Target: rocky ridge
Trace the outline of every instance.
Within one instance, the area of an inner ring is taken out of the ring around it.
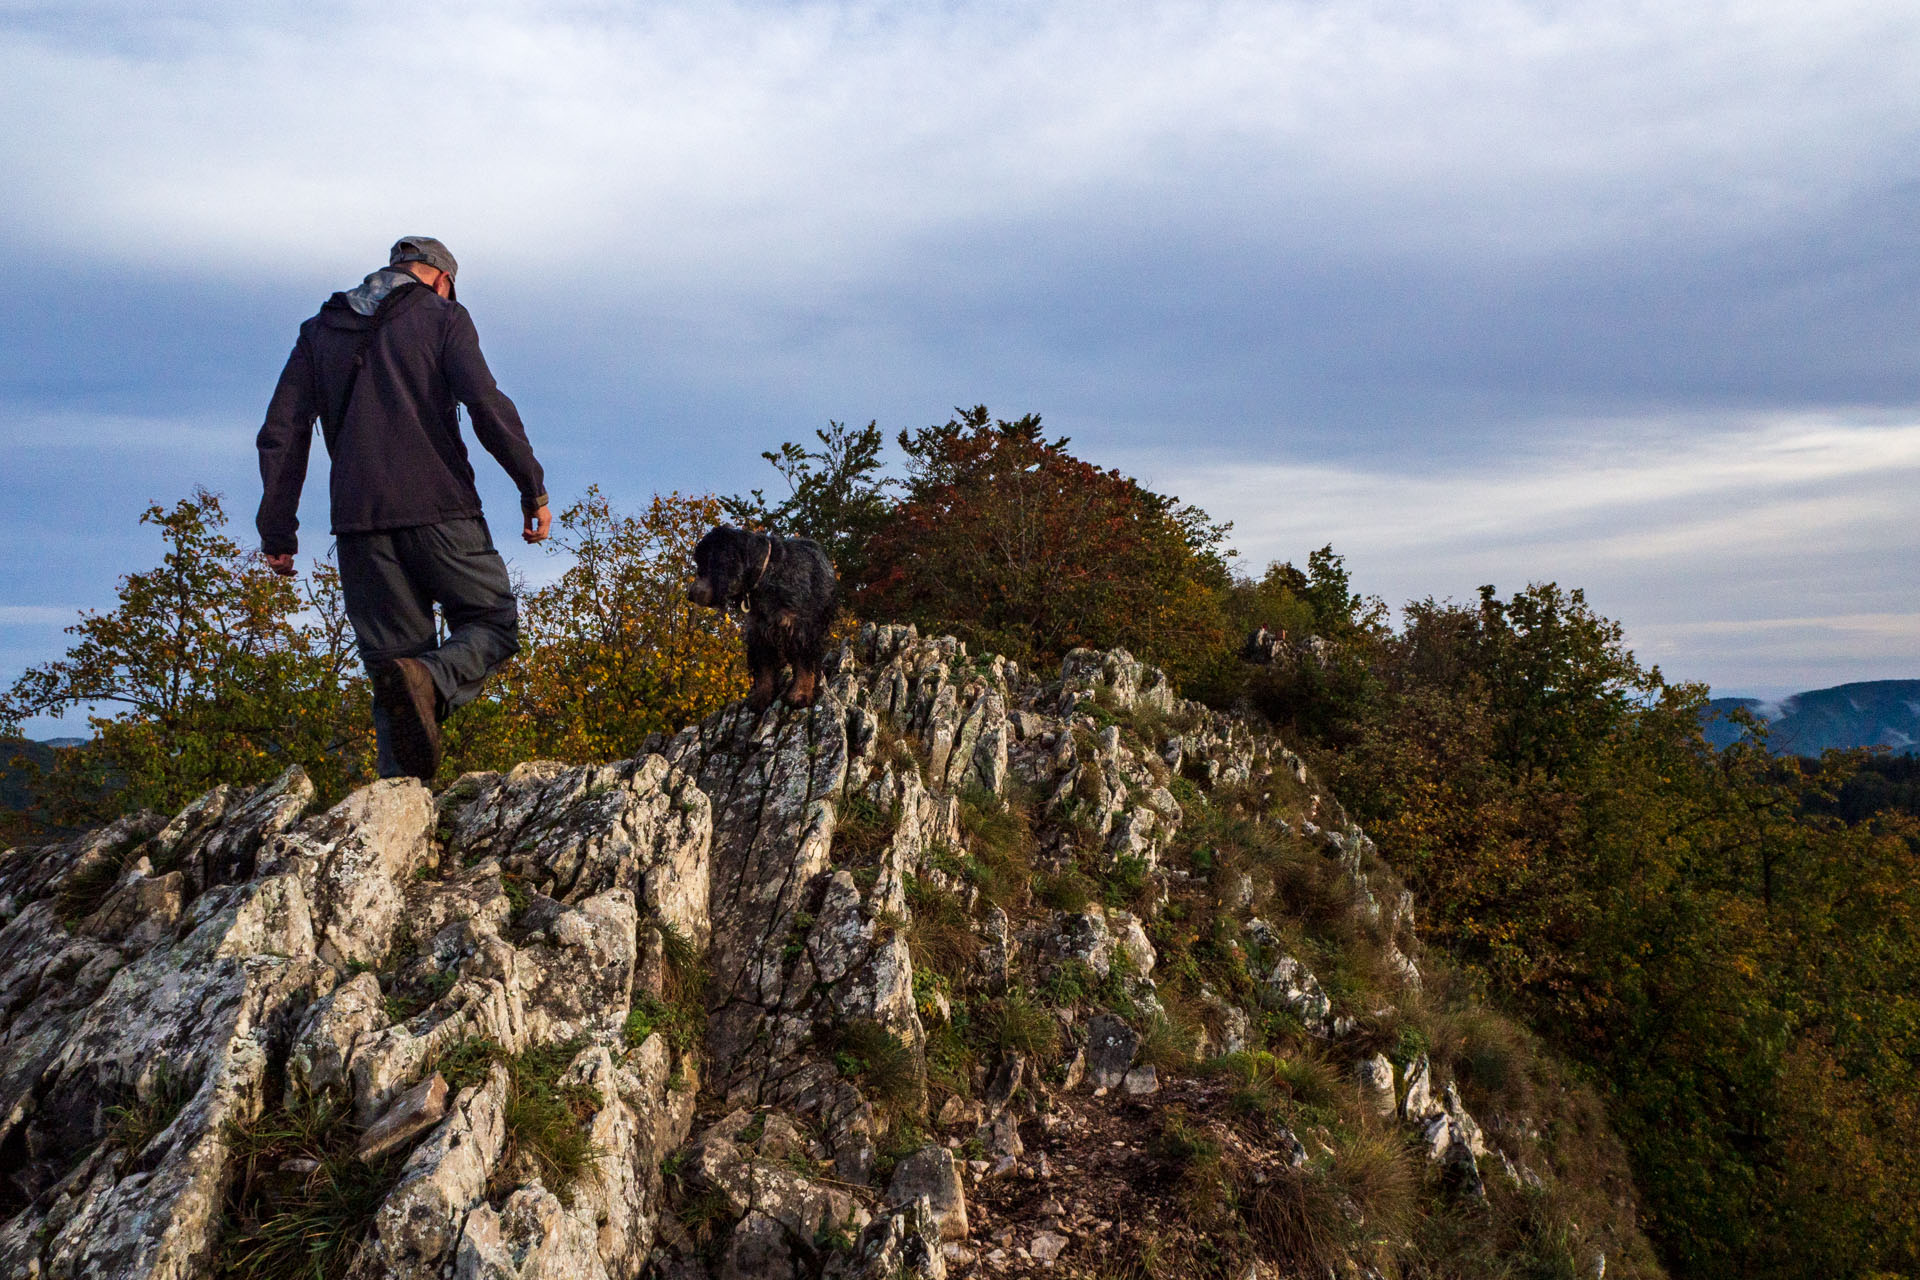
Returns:
[[[755,714],[739,703],[614,765],[535,764],[461,779],[437,798],[414,781],[381,781],[317,815],[300,769],[253,793],[218,788],[169,821],[144,815],[0,863],[0,1273],[46,1277],[254,1274],[291,1238],[328,1274],[413,1277],[852,1277],[1090,1274],[1277,1276],[1300,1260],[1273,1231],[1207,1244],[1200,1175],[1224,1167],[1244,1187],[1281,1187],[1343,1167],[1354,1134],[1416,1144],[1433,1201],[1469,1218],[1494,1198],[1542,1193],[1556,1157],[1533,1117],[1504,1114],[1483,1127],[1399,1011],[1423,998],[1412,901],[1302,761],[1274,737],[1177,697],[1162,674],[1121,652],[1073,651],[1049,679],[908,628],[866,625],[839,653],[815,707]],[[1390,1275],[1404,1235],[1354,1190],[1336,1197],[1341,1242],[1314,1265],[1350,1275]],[[1342,980],[1286,905],[1309,900],[1367,949],[1377,982]],[[1282,854],[1249,862],[1193,832],[1231,810]],[[1590,1227],[1568,1247],[1589,1275],[1622,1245]]]

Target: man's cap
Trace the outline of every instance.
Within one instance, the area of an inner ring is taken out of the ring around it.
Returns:
[[[390,255],[390,265],[396,266],[410,262],[420,262],[443,272],[450,277],[457,277],[457,261],[443,243],[435,238],[423,236],[405,236],[393,245]]]

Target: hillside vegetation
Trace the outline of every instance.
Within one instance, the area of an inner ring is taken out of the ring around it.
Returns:
[[[1200,786],[1166,755],[1182,729],[1091,696],[1034,733],[1062,770],[1123,748],[1182,808],[1141,867],[1056,792],[1013,777],[985,803],[957,783],[951,853],[901,875],[905,909],[876,908],[908,936],[925,1041],[908,1085],[883,1041],[848,1025],[832,1058],[894,1133],[896,1114],[933,1128],[952,1098],[956,1125],[990,1126],[1001,1066],[1046,1072],[1087,1051],[1095,1016],[1117,1018],[1169,1074],[1121,1142],[1168,1238],[1215,1242],[1217,1260],[1347,1258],[1390,1274],[1580,1274],[1604,1251],[1612,1269],[1654,1270],[1636,1240],[1635,1205],[1666,1266],[1686,1276],[1898,1275],[1920,1271],[1915,1072],[1920,1063],[1920,877],[1913,817],[1873,801],[1859,757],[1781,760],[1750,744],[1714,749],[1699,729],[1705,689],[1671,685],[1624,650],[1619,627],[1555,584],[1407,605],[1398,624],[1354,587],[1333,549],[1244,576],[1207,515],[1076,457],[1033,418],[999,422],[981,409],[900,438],[905,473],[885,474],[878,430],[834,428],[768,455],[789,485],[784,499],[663,497],[629,517],[592,492],[560,517],[569,569],[525,601],[525,652],[451,728],[446,781],[540,757],[582,765],[635,756],[736,699],[745,687],[731,625],[678,595],[692,540],[721,513],[827,543],[858,616],[957,637],[939,659],[958,698],[965,652],[997,654],[1004,712],[1055,695],[1004,674],[1051,671],[1069,652],[1128,650],[1213,714],[1299,754],[1303,789]],[[328,804],[369,778],[364,697],[331,579],[322,569],[298,592],[267,577],[224,533],[218,499],[205,494],[148,513],[169,547],[161,568],[126,578],[119,609],[81,621],[69,656],[28,672],[7,697],[7,717],[117,703],[87,749],[62,752],[35,792],[43,819],[78,825],[144,807],[172,813],[216,784],[264,785],[298,763]],[[1492,1143],[1475,1161],[1484,1201],[1368,1119],[1351,1082],[1372,1051],[1385,1054],[1400,1117],[1420,1055]],[[974,984],[979,954],[1023,954],[1004,931],[1091,913],[1131,915],[1156,959],[1151,992],[1055,962],[1031,939],[1025,979]],[[1072,1205],[1017,1202],[991,1177],[974,1193],[996,1220],[1126,1239],[1127,1207],[1074,1228]],[[1386,926],[1335,903],[1351,875],[1405,880],[1421,909]],[[834,842],[898,844],[889,803],[848,790]],[[1113,1118],[1073,1105],[1049,1128],[1052,1102],[1012,1113],[1023,1142],[1097,1133]],[[1298,964],[1349,1026],[1317,1028],[1295,1008],[1277,953]],[[1366,860],[1326,886],[1302,822],[1357,843]],[[711,1229],[688,1217],[691,1257],[740,1229],[694,1178],[681,1208],[707,1198]],[[1302,1146],[1310,1171],[1268,1194],[1281,1128]],[[1100,1263],[1176,1275],[1138,1251]],[[882,721],[914,750],[939,750],[919,729]],[[1410,993],[1393,955],[1417,962],[1424,984]],[[1247,1016],[1237,1049],[1220,1003]],[[812,922],[771,951],[807,947]]]

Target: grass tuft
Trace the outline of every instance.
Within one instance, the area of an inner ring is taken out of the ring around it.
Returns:
[[[1098,887],[1076,867],[1069,866],[1057,874],[1043,874],[1036,879],[1035,895],[1042,904],[1054,910],[1075,914],[1083,912],[1093,899]]]
[[[571,1204],[572,1190],[600,1155],[582,1126],[605,1103],[594,1088],[579,1082],[560,1083],[559,1079],[586,1045],[585,1037],[530,1048],[514,1056],[493,1040],[476,1036],[452,1045],[432,1062],[430,1069],[438,1069],[453,1091],[485,1081],[494,1062],[505,1066],[509,1076],[504,1111],[506,1145],[487,1188],[490,1198],[504,1196],[525,1171],[537,1176],[563,1203]]]
[[[955,983],[964,978],[981,946],[966,912],[956,897],[911,874],[906,880],[905,891],[912,917],[908,933],[908,943],[915,967],[936,973]]]
[[[1139,1060],[1162,1074],[1192,1067],[1199,1038],[1199,1028],[1182,1007],[1173,1002],[1170,988],[1163,996],[1163,1012],[1151,1016],[1140,1039]]]
[[[896,824],[893,815],[883,812],[873,800],[863,793],[857,792],[847,798],[837,814],[831,852],[836,865],[869,866],[880,860],[891,838]]]
[[[878,1110],[890,1116],[904,1115],[917,1109],[921,1100],[922,1087],[919,1067],[911,1049],[890,1031],[877,1022],[862,1020],[846,1024],[837,1029],[834,1038],[834,1059],[842,1074],[857,1081]]]
[[[107,1142],[137,1156],[156,1137],[169,1127],[197,1091],[197,1083],[164,1061],[157,1065],[149,1079],[145,1096],[137,1094],[127,1103],[111,1107],[105,1112],[109,1127]]]
[[[983,900],[1012,912],[1020,907],[1028,895],[1033,877],[1032,856],[1035,846],[1029,810],[1022,796],[1011,793],[1005,798],[977,785],[967,788],[960,801],[960,827],[972,851],[968,877],[979,886]]]
[[[127,868],[134,860],[134,855],[140,846],[140,842],[130,842],[125,848],[105,850],[67,877],[55,894],[56,911],[62,923],[70,930],[101,907],[110,895]]]
[[[400,1152],[369,1164],[354,1157],[361,1131],[347,1119],[344,1104],[325,1094],[317,1096],[292,1095],[246,1123],[229,1123],[228,1131],[236,1172],[223,1219],[223,1232],[211,1272],[214,1276],[264,1280],[333,1280],[346,1274],[380,1204],[399,1179],[405,1156]]]
[[[1050,1013],[1021,992],[1010,991],[984,1008],[979,1019],[979,1029],[985,1043],[1005,1053],[1020,1053],[1042,1063],[1058,1052],[1060,1029]]]
[[[1234,1083],[1226,1104],[1231,1112],[1266,1124],[1279,1124],[1297,1112],[1304,1112],[1307,1118],[1322,1122],[1333,1119],[1333,1107],[1342,1098],[1340,1080],[1332,1067],[1322,1059],[1305,1054],[1285,1059],[1263,1050],[1226,1055],[1211,1062],[1208,1070],[1228,1075]]]

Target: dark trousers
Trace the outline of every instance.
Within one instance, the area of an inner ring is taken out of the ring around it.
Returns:
[[[518,651],[518,613],[507,571],[483,518],[474,517],[394,530],[338,535],[336,543],[344,602],[363,661],[368,667],[400,657],[418,658],[433,676],[440,716],[475,699],[487,675]],[[385,713],[374,708],[379,773],[386,778],[401,772],[392,756]],[[440,641],[433,616],[438,604],[448,632]]]

